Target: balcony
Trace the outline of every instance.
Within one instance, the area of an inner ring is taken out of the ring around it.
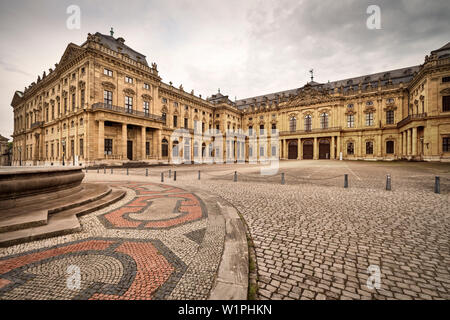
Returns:
[[[422,113],[420,114],[415,114],[409,115],[405,118],[398,122],[397,127],[398,128],[399,128],[409,123],[414,120],[421,120],[427,117],[427,113]]]
[[[331,127],[327,128],[318,128],[309,130],[305,130],[287,131],[282,131],[280,132],[280,136],[283,135],[293,135],[304,134],[317,133],[330,132],[339,131],[343,128],[341,127]]]
[[[139,111],[133,109],[129,109],[117,106],[107,104],[103,103],[96,103],[92,105],[92,110],[104,110],[116,112],[124,114],[129,114],[145,118],[164,123],[163,117],[161,116]]]
[[[32,129],[37,127],[41,127],[39,126],[43,125],[44,122],[42,121],[39,121],[32,123],[30,128]]]

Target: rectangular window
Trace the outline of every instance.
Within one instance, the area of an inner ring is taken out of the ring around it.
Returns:
[[[443,83],[450,82],[450,77],[443,77],[442,80]]]
[[[260,156],[264,156],[264,147],[260,147]]]
[[[450,137],[444,137],[443,140],[443,152],[450,152]]]
[[[133,78],[132,78],[128,76],[125,77],[125,82],[128,83],[132,84],[133,82]]]
[[[80,138],[79,143],[79,154],[80,156],[84,156],[84,142],[83,138]]]
[[[252,136],[253,134],[253,127],[251,126],[249,126],[249,136]]]
[[[272,156],[276,156],[277,155],[276,148],[275,146],[272,146],[271,153]]]
[[[84,107],[85,99],[85,91],[83,88],[81,91],[81,102],[80,100],[81,104],[81,107]]]
[[[347,114],[347,127],[350,128],[354,128],[354,116],[353,114],[349,114],[348,116]]]
[[[126,112],[131,113],[133,108],[133,98],[128,96],[125,96],[125,106]]]
[[[104,154],[107,155],[112,155],[113,147],[113,140],[111,139],[104,139]]]
[[[67,102],[67,97],[65,97],[64,100],[64,112],[66,115],[67,111],[67,107],[68,109]]]
[[[113,93],[110,91],[105,90],[104,93],[104,104],[108,106],[112,106],[112,97]]]
[[[275,134],[276,132],[276,128],[277,130],[276,125],[277,124],[272,124],[271,131],[272,134]]]
[[[177,128],[176,127],[178,126],[177,121],[177,117],[175,114],[173,117],[173,127]]]
[[[184,118],[184,128],[187,129],[188,129],[188,118]]]
[[[264,125],[260,125],[260,135],[264,135]]]
[[[145,114],[148,115],[149,113],[149,103],[148,101],[144,101],[143,104],[143,109]]]
[[[166,98],[162,98],[162,102],[163,104],[167,104],[167,99]]]
[[[72,94],[72,111],[75,111],[76,97],[75,99],[76,95],[74,94],[76,93]]]
[[[374,122],[374,116],[373,112],[370,112],[366,114],[366,126],[373,126]]]
[[[144,83],[144,89],[149,90],[150,89],[150,85],[146,83]]]
[[[349,155],[353,155],[354,153],[354,144],[351,142],[350,141],[347,145],[347,154]]]
[[[443,112],[447,112],[450,111],[450,96],[443,96],[442,98]]]
[[[112,77],[113,76],[113,72],[111,70],[104,68],[104,75]]]
[[[386,112],[386,123],[389,124],[394,124],[394,112],[393,110],[389,110],[387,111]]]

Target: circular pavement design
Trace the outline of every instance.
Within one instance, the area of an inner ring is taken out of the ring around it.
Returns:
[[[215,219],[214,223],[208,223],[208,206],[212,215],[217,214],[211,204],[206,204],[196,195],[181,188],[155,183],[128,183],[118,182],[111,185],[117,188],[126,188],[128,192],[124,199],[102,210],[81,217],[82,232],[18,245],[6,249],[0,253],[0,299],[204,299],[208,298],[222,255],[225,230],[223,220]]]

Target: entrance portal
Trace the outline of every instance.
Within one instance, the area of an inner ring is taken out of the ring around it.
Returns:
[[[321,139],[319,142],[319,159],[330,159],[330,141],[327,139]]]
[[[305,140],[303,143],[303,159],[313,159],[313,150],[314,152],[313,140]]]
[[[288,142],[288,159],[298,159],[298,145],[297,140],[293,140]]]
[[[127,157],[129,160],[133,160],[133,141],[128,140],[127,143]]]

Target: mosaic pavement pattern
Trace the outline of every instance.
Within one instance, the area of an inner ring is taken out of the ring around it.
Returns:
[[[83,232],[10,247],[0,250],[0,299],[106,299],[110,300],[151,299],[207,299],[223,251],[224,227],[218,224],[208,225],[208,208],[198,196],[182,189],[155,183],[114,183],[114,187],[127,189],[127,196],[119,202],[107,208],[80,218]]]

